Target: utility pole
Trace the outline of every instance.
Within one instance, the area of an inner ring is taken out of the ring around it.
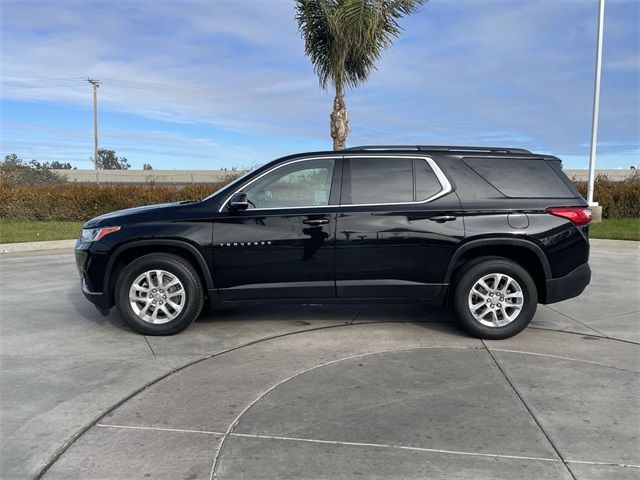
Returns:
[[[95,170],[98,170],[98,137],[97,114],[97,89],[102,82],[91,78],[87,78],[87,82],[93,86],[93,92],[94,114],[94,166]]]
[[[594,220],[598,221],[601,214],[601,208],[593,201],[595,176],[595,171],[599,114],[601,76],[603,32],[604,26],[605,0],[599,0],[599,9],[597,38],[596,59],[593,103],[591,140],[589,164],[589,175],[587,201],[594,211]]]

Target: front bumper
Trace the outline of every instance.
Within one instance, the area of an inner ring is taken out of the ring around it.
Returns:
[[[106,296],[100,291],[92,291],[89,284],[87,282],[87,275],[86,277],[87,270],[90,260],[90,258],[86,250],[78,249],[76,247],[75,254],[76,266],[81,278],[81,290],[86,299],[90,301],[103,315],[107,315],[109,312]]]
[[[587,262],[572,271],[563,277],[546,280],[546,296],[544,304],[549,304],[575,297],[581,294],[590,282],[591,276],[591,270]]]
[[[109,312],[109,309],[106,305],[106,301],[105,297],[102,292],[93,292],[88,289],[85,283],[82,279],[82,292],[86,299],[90,301],[97,308],[99,312],[106,316]]]

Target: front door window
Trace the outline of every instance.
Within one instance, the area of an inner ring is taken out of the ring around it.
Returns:
[[[315,206],[324,206],[328,205],[335,161],[331,159],[318,159],[292,163],[279,168],[258,179],[243,190],[247,197],[251,209],[308,207]]]

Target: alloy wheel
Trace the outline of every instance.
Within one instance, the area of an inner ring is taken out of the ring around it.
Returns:
[[[488,327],[503,327],[514,321],[521,312],[524,305],[524,295],[520,284],[513,278],[508,275],[499,273],[492,273],[479,278],[471,289],[468,296],[468,306],[475,320]]]
[[[151,270],[141,274],[133,281],[129,291],[129,299],[132,310],[141,320],[153,324],[162,324],[174,320],[181,312],[186,304],[186,292],[182,283],[176,275],[164,270]]]

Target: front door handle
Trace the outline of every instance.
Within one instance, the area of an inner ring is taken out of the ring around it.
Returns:
[[[324,218],[326,219],[307,219],[302,222],[305,224],[315,226],[319,225],[328,224],[329,223],[329,219]]]
[[[428,218],[432,221],[434,221],[438,223],[442,223],[455,220],[457,216],[445,215],[443,216],[435,216]]]

